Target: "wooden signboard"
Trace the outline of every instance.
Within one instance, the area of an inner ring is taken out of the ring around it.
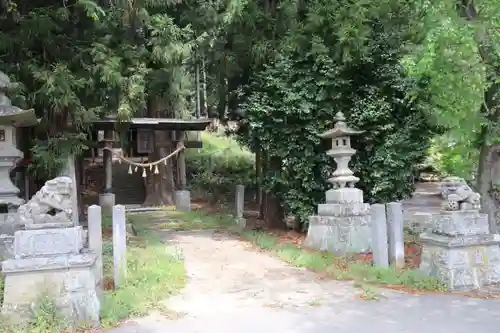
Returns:
[[[151,152],[151,148],[149,143],[150,133],[151,135],[151,130],[147,129],[137,129],[137,153],[140,154],[147,154]]]

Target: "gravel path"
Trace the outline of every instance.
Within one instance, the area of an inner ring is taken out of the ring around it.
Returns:
[[[126,323],[107,333],[202,333],[236,333],[253,333],[262,332],[285,333],[393,333],[399,332],[414,333],[488,333],[497,331],[500,324],[500,301],[475,299],[456,296],[432,295],[416,296],[383,289],[379,301],[364,301],[356,297],[357,290],[350,282],[321,280],[312,272],[290,266],[278,259],[249,248],[247,244],[229,236],[208,231],[187,232],[165,233],[164,237],[166,241],[179,247],[184,255],[188,277],[188,284],[181,294],[166,301],[169,309],[180,314],[178,319],[167,319],[157,316],[151,316]]]

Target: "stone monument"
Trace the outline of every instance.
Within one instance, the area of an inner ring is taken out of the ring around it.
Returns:
[[[452,191],[447,194],[446,203],[439,214],[433,214],[432,232],[421,234],[420,238],[423,245],[420,270],[427,275],[437,277],[451,290],[470,290],[480,288],[488,285],[500,283],[500,235],[489,234],[488,215],[479,213],[480,205],[480,195],[472,191],[467,184],[455,182]]]
[[[328,180],[334,187],[326,192],[326,204],[318,204],[318,215],[310,217],[307,237],[305,241],[306,246],[319,250],[327,250],[339,255],[345,255],[349,253],[361,253],[370,251],[372,244],[370,205],[363,202],[363,191],[354,187],[359,180],[349,168],[349,162],[356,151],[350,146],[350,136],[363,133],[350,128],[346,125],[344,116],[340,111],[336,116],[336,122],[334,128],[321,135],[323,138],[332,139],[332,147],[326,154],[333,156],[338,168],[333,172],[332,177]]]
[[[71,220],[71,196],[73,183],[69,177],[59,177],[47,182],[42,188],[29,202],[19,207],[19,218],[25,229],[16,232],[14,242],[14,258],[3,262],[2,270],[5,280],[2,313],[12,318],[23,320],[31,317],[34,305],[44,297],[51,299],[58,308],[65,321],[95,325],[99,322],[100,303],[98,298],[100,278],[97,263],[97,255],[86,248],[87,235],[81,226],[75,226]]]
[[[12,182],[10,176],[10,172],[19,160],[23,158],[23,153],[17,147],[17,143],[16,128],[35,125],[37,121],[35,114],[33,110],[23,110],[12,105],[10,100],[6,95],[14,86],[9,79],[4,73],[0,72],[0,205],[3,206],[3,214],[7,214],[9,212],[15,212],[19,206],[25,202],[19,196],[20,190]],[[6,220],[7,215],[3,215],[0,221],[1,223]]]
[[[13,256],[13,234],[19,227],[16,220],[12,215],[16,213],[18,207],[25,202],[19,196],[20,190],[12,182],[10,176],[10,172],[15,166],[18,160],[22,159],[23,153],[17,147],[17,140],[16,129],[20,127],[36,125],[37,121],[35,114],[33,110],[23,110],[13,105],[6,94],[15,86],[3,72],[0,72],[0,210],[0,261]]]

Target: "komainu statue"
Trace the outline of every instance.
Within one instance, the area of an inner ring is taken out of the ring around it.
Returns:
[[[72,188],[73,184],[71,178],[67,177],[58,177],[51,180],[47,181],[43,187],[25,204],[21,205],[18,210],[19,223],[23,225],[41,224],[48,223],[67,223],[71,222],[72,214]]]
[[[459,210],[480,210],[480,200],[481,196],[477,193],[472,190],[466,183],[462,185],[458,186],[454,192],[447,195],[446,200],[447,201],[444,208],[446,210],[454,211]]]

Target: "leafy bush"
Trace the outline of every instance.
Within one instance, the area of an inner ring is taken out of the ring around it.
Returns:
[[[303,221],[312,213],[316,204],[324,200],[324,193],[328,188],[326,181],[336,163],[325,154],[325,148],[319,134],[333,127],[336,112],[343,112],[351,126],[366,132],[352,139],[353,147],[359,151],[351,163],[353,171],[361,178],[359,185],[364,191],[367,202],[385,202],[402,199],[412,193],[414,169],[424,161],[432,137],[439,131],[429,119],[427,81],[410,78],[400,63],[419,16],[411,1],[402,0],[386,8],[383,1],[369,2],[360,14],[365,16],[353,25],[352,18],[345,11],[342,3],[319,0],[308,6],[304,23],[291,32],[283,44],[280,54],[274,62],[253,78],[253,83],[243,93],[245,100],[242,109],[247,118],[248,124],[240,139],[253,149],[258,140],[270,157],[281,161],[281,168],[276,167],[265,175],[265,186],[279,197],[287,210]],[[354,30],[344,36],[346,26]]]
[[[199,190],[214,197],[219,198],[225,197],[234,193],[235,185],[240,184],[245,186],[250,194],[255,187],[255,160],[253,154],[243,147],[241,147],[235,139],[227,135],[204,132],[200,135],[203,142],[203,149],[188,149],[186,155],[187,175],[188,173],[189,183],[195,190]]]

